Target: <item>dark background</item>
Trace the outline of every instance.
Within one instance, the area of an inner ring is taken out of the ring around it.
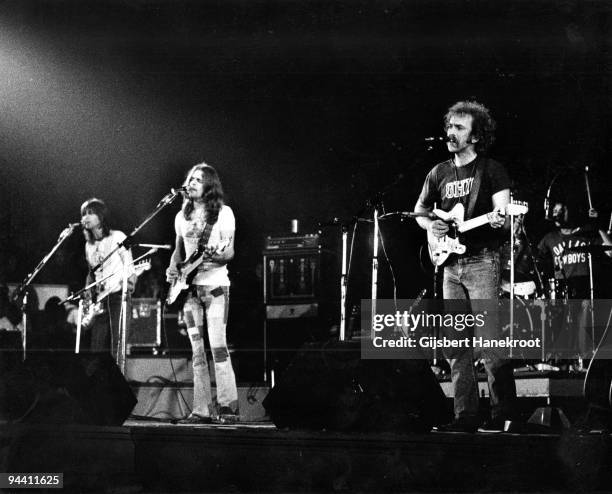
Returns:
[[[442,134],[442,115],[458,98],[475,97],[490,107],[498,123],[497,141],[490,154],[507,166],[515,184],[515,197],[530,202],[527,224],[534,243],[545,233],[542,205],[547,185],[556,173],[563,172],[552,192],[569,198],[584,213],[587,207],[583,170],[589,165],[594,201],[606,229],[612,203],[610,192],[611,5],[605,1],[338,1],[118,1],[0,1],[0,247],[4,281],[20,281],[53,245],[62,227],[79,220],[79,204],[94,195],[109,203],[115,227],[130,233],[170,188],[180,185],[188,168],[204,160],[218,169],[237,220],[236,257],[231,266],[234,299],[248,306],[261,303],[261,252],[264,235],[289,231],[290,219],[299,218],[302,232],[311,232],[334,217],[348,223],[354,216],[371,214],[366,202],[377,192],[385,191],[384,211],[412,210],[426,173],[433,164],[446,158],[444,145],[436,144],[430,151],[423,137]],[[425,233],[410,221],[388,220],[382,226],[387,253],[395,272],[399,297],[411,298],[431,282],[416,258]],[[36,281],[80,285],[84,277],[83,241],[77,233],[60,251]],[[369,224],[359,224],[349,289],[352,300],[369,296]],[[173,243],[172,219],[179,207],[178,201],[138,234],[140,242]],[[381,260],[381,296],[390,297],[393,289],[387,261]],[[331,257],[337,259],[339,227],[324,228]],[[163,269],[168,255],[160,256]]]

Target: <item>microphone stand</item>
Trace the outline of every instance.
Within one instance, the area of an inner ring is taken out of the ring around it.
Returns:
[[[550,198],[551,190],[555,182],[560,175],[561,175],[562,171],[558,171],[553,177],[547,189],[547,192],[545,197],[544,206],[545,218],[543,218],[547,221],[551,221],[552,219],[550,215]]]
[[[127,336],[128,308],[128,275],[127,271],[128,266],[124,265],[122,269],[122,301],[120,315],[120,328],[117,352],[117,364],[121,372],[125,377],[126,373]],[[153,254],[158,251],[158,247],[152,247],[149,251],[132,261],[131,266],[145,257]]]
[[[514,215],[510,215],[510,338],[513,342],[514,330],[514,303],[515,263],[514,246],[515,248],[515,220]],[[513,359],[513,347],[510,345],[509,358]],[[510,196],[510,203],[514,199]]]
[[[378,207],[375,206],[372,213],[374,225],[373,234],[372,257],[372,269],[371,292],[371,331],[370,336],[372,340],[374,340],[375,334],[374,329],[374,325],[377,306],[376,307],[377,299],[378,277],[378,259],[379,227]]]
[[[116,271],[98,280],[93,282],[84,287],[57,304],[61,305],[78,299],[77,326],[75,349],[76,354],[80,353],[80,343],[82,327],[83,311],[83,294],[92,288],[101,284],[107,280],[117,275],[121,271]],[[157,247],[153,247],[144,254],[132,261],[132,263],[121,268],[122,278],[122,303],[120,315],[120,322],[121,326],[120,339],[123,338],[123,334],[127,334],[127,319],[122,316],[127,313],[127,278],[127,266],[133,266],[144,258],[157,252],[160,249]],[[123,349],[123,342],[118,348],[117,359],[117,365],[121,368],[119,364],[119,348]]]
[[[592,253],[588,251],[589,278],[590,302],[591,330],[591,344],[592,342],[591,356],[593,356],[595,351],[595,334],[594,327],[595,329],[594,310],[594,287],[593,268]],[[589,166],[585,166],[584,174],[586,191],[589,205],[589,211],[594,210],[593,206],[588,173],[589,171]],[[582,368],[582,358],[579,358],[580,366]]]
[[[524,221],[522,221],[520,225],[520,229],[519,233],[523,236],[525,243],[525,247],[524,251],[529,257],[539,284],[536,289],[536,293],[540,292],[544,290],[544,286],[541,274],[537,264],[532,245],[527,232]],[[545,363],[545,348],[547,344],[545,326],[546,318],[545,305],[541,300],[537,300],[534,304],[540,306],[541,339],[542,339],[541,362]]]
[[[340,282],[340,317],[339,340],[342,341],[346,341],[346,314],[347,292],[347,268],[348,246],[348,228],[344,223],[341,227],[342,243],[341,275]]]
[[[22,358],[25,362],[27,346],[27,306],[28,296],[27,289],[38,274],[45,266],[54,254],[65,241],[73,233],[77,226],[81,226],[78,222],[73,224],[69,224],[60,234],[56,243],[53,247],[42,259],[31,273],[27,275],[23,282],[20,284],[15,293],[15,299],[22,298],[22,324],[23,328],[22,333],[22,345],[23,353]]]
[[[152,212],[121,242],[118,243],[113,250],[92,269],[92,273],[95,273],[116,251],[125,246],[127,249],[131,242],[131,239],[159,213],[167,206],[170,205],[180,194],[183,188],[176,189],[172,188],[170,193],[163,197]]]

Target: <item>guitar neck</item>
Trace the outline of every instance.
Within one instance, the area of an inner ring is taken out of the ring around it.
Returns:
[[[186,276],[190,274],[200,266],[207,258],[204,254],[201,254],[198,258],[193,261],[189,262],[189,264],[185,266],[183,266],[181,270],[182,274]]]
[[[458,227],[458,232],[462,233],[484,225],[489,222],[488,217],[489,213],[482,215],[463,222]]]

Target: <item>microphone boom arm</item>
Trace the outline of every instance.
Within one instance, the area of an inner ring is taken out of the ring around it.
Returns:
[[[92,269],[92,274],[96,271],[118,250],[123,247],[129,246],[133,237],[157,215],[167,206],[171,204],[185,188],[183,187],[176,189],[171,189],[171,192],[164,197],[157,205],[153,211],[121,242],[118,243],[109,254]]]

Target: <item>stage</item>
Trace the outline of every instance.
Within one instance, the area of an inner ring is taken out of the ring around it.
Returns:
[[[574,492],[609,491],[612,486],[612,437],[608,432],[580,429],[587,408],[579,393],[583,376],[576,373],[519,373],[516,378],[521,418],[526,422],[535,407],[549,404],[561,408],[572,422],[572,428],[555,433],[442,433],[434,430],[428,433],[414,433],[404,429],[387,432],[278,429],[273,423],[261,404],[270,391],[264,384],[239,386],[242,421],[234,425],[177,425],[170,423],[187,411],[179,401],[191,399],[189,383],[178,386],[129,383],[139,402],[123,426],[71,425],[56,412],[56,424],[0,424],[1,472],[47,472],[64,473],[64,492],[300,492],[360,491],[429,492]],[[441,386],[450,402],[447,382],[442,381]],[[481,405],[485,409],[487,400],[483,397]]]
[[[343,491],[448,492],[575,492],[608,491],[612,485],[611,438],[609,434],[581,434],[570,431],[559,435],[488,433],[465,434],[451,433],[408,434],[401,431],[390,434],[350,433],[277,430],[271,423],[243,424],[232,426],[181,426],[128,420],[122,427],[16,425],[0,427],[3,472],[64,472],[64,492],[320,492]]]

